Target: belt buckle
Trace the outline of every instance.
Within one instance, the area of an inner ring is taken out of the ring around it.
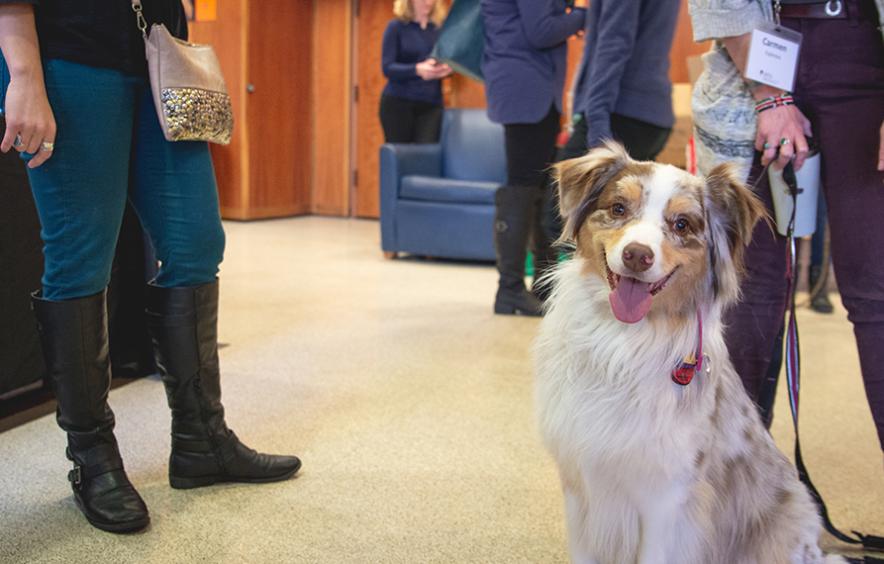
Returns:
[[[841,0],[827,0],[825,7],[825,11],[828,16],[833,17],[839,16],[842,13],[843,7]]]

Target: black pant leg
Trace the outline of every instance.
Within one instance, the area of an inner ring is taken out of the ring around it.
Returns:
[[[520,186],[538,189],[543,185],[547,171],[547,167],[552,163],[555,153],[555,143],[559,128],[559,113],[553,105],[549,112],[541,121],[535,123],[505,124],[505,136],[507,167],[507,183],[511,186]]]
[[[414,138],[414,143],[438,143],[440,136],[442,119],[443,115],[443,107],[438,105],[422,103],[415,103]]]
[[[415,142],[414,131],[414,102],[401,98],[382,94],[379,113],[386,143],[411,143]]]
[[[671,132],[671,128],[664,128],[645,122],[617,114],[611,114],[611,128],[615,139],[623,144],[631,157],[637,160],[654,160],[664,147]]]

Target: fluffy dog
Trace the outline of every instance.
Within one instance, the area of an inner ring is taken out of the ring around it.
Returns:
[[[565,237],[575,245],[575,256],[555,273],[553,294],[536,344],[537,402],[540,428],[546,445],[557,462],[564,493],[571,560],[583,564],[808,564],[844,562],[839,556],[825,556],[817,545],[822,526],[816,507],[789,460],[776,447],[731,365],[722,333],[721,311],[737,299],[744,252],[756,222],[765,215],[763,206],[727,166],[719,166],[704,180],[668,165],[633,161],[620,146],[612,143],[556,166]]]

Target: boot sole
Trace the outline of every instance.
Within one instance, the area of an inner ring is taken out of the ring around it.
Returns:
[[[88,522],[94,527],[106,532],[121,534],[135,533],[147,528],[150,523],[150,519],[149,514],[143,518],[131,521],[121,522],[107,522],[95,519],[86,513],[80,501],[75,496],[75,503]]]
[[[174,489],[192,489],[209,486],[220,483],[269,483],[283,481],[290,478],[300,470],[300,464],[293,469],[283,474],[269,477],[255,478],[233,478],[220,475],[215,475],[196,477],[184,477],[170,476],[170,486]]]
[[[517,307],[508,305],[495,304],[494,309],[494,314],[509,315],[519,315],[533,317],[540,317],[543,315],[541,313],[537,313],[529,312]]]

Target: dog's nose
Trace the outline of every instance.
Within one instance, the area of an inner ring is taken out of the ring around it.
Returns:
[[[622,255],[623,262],[628,268],[634,272],[643,272],[649,269],[654,264],[654,253],[648,246],[637,243],[630,243],[625,248]]]

